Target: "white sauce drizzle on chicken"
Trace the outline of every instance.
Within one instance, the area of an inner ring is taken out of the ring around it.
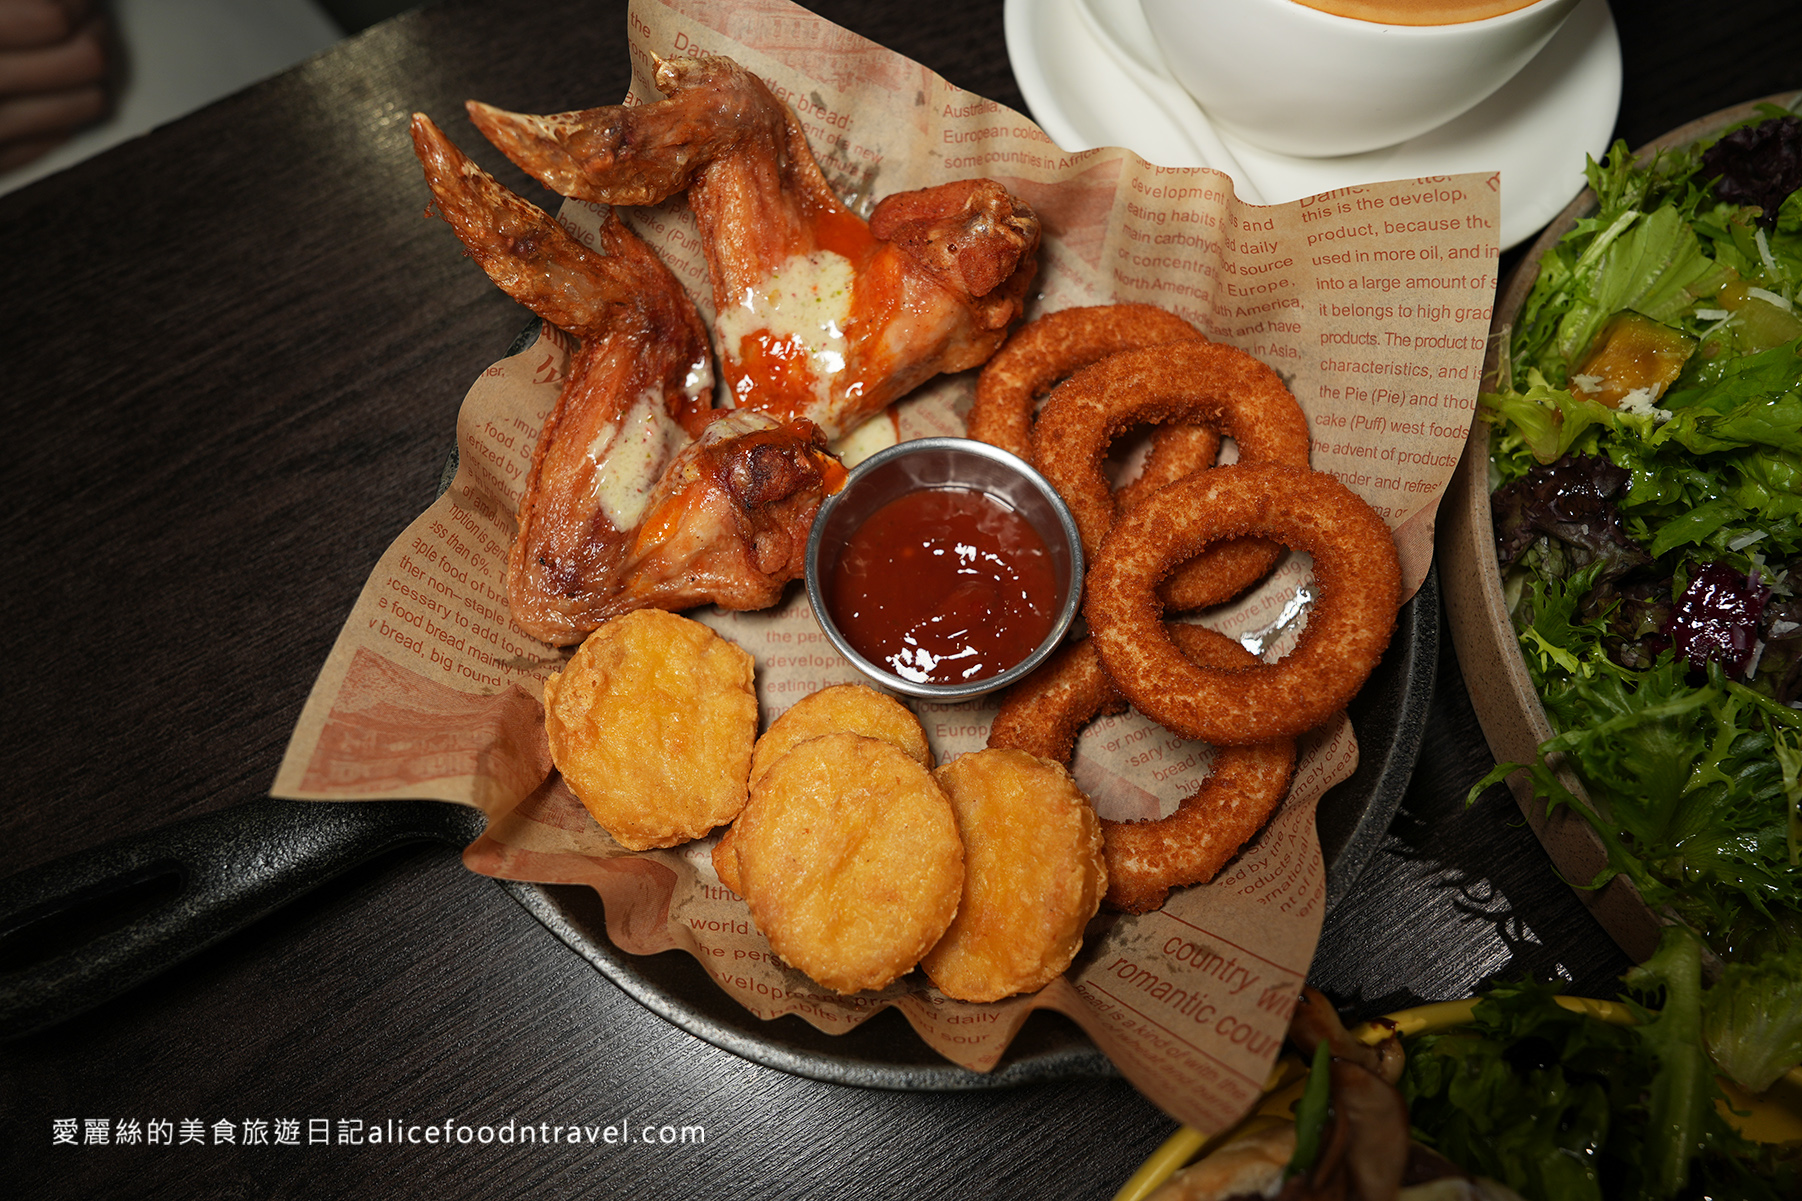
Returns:
[[[790,347],[786,354],[804,354],[810,366],[815,395],[822,401],[830,397],[831,378],[846,369],[848,345],[844,331],[850,320],[855,271],[852,261],[830,250],[790,255],[760,287],[747,287],[740,301],[722,310],[716,322],[724,353],[735,358],[744,357],[745,340],[766,336],[774,349],[783,343]]]
[[[676,451],[689,440],[685,432],[668,415],[661,394],[652,390],[643,390],[614,428],[602,431],[589,446],[588,454],[594,465],[593,498],[616,530],[629,530],[640,521],[652,490]]]

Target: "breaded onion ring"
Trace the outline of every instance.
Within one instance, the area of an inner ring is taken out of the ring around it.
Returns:
[[[1261,829],[1287,793],[1296,758],[1294,740],[1283,738],[1256,745],[1217,748],[1210,774],[1168,817],[1136,822],[1101,821],[1108,878],[1107,905],[1140,914],[1161,907],[1171,888],[1207,882]],[[991,727],[989,746],[1015,748],[1067,766],[1079,731],[1098,713],[1123,710],[1126,701],[1105,672],[1092,640],[1087,639],[1068,645],[1053,661],[1008,692]],[[1201,626],[1168,622],[1163,630],[1191,662],[1232,671],[1257,665],[1258,659],[1228,637]]]
[[[975,399],[966,419],[968,436],[1030,460],[1032,416],[1038,401],[1073,373],[1111,354],[1176,342],[1207,340],[1193,325],[1167,310],[1147,304],[1126,303],[1065,309],[1039,317],[1018,329],[985,366],[978,380]],[[1154,434],[1150,453],[1139,475],[1120,489],[1119,502],[1125,508],[1164,484],[1214,463],[1221,436],[1205,426],[1163,425]]]
[[[1243,745],[1298,735],[1325,722],[1353,697],[1379,661],[1393,631],[1400,594],[1399,563],[1391,531],[1370,506],[1329,473],[1266,464],[1219,467],[1174,483],[1116,520],[1089,572],[1084,612],[1104,668],[1132,705],[1175,732],[1220,746]],[[1312,555],[1316,596],[1298,645],[1283,659],[1238,670],[1199,666],[1189,661],[1167,635],[1155,589],[1174,564],[1186,561],[1211,542],[1248,535],[1268,536]]]
[[[1085,638],[1065,644],[1038,669],[1005,692],[999,709],[991,724],[987,746],[1020,750],[1069,767],[1078,735],[1097,715],[1125,712],[1127,701],[1102,668],[1091,639]]]
[[[1242,463],[1279,463],[1307,468],[1310,439],[1306,417],[1276,372],[1244,351],[1217,342],[1175,344],[1109,356],[1071,377],[1049,397],[1033,430],[1033,463],[1065,499],[1081,532],[1085,554],[1092,559],[1122,506],[1117,504],[1101,467],[1110,444],[1124,431],[1144,422],[1186,421],[1203,423],[1234,436]],[[1167,605],[1174,609],[1204,608],[1232,599],[1271,571],[1281,547],[1264,539],[1225,542],[1173,575],[1163,592]]]

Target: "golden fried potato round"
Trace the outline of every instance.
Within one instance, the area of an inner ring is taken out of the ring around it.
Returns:
[[[842,684],[821,689],[801,699],[774,720],[755,745],[750,772],[753,787],[775,760],[802,741],[828,733],[857,733],[891,743],[928,768],[932,768],[932,752],[918,718],[897,700],[860,684]],[[712,863],[722,884],[736,894],[742,894],[733,833],[729,828],[712,851]]]
[[[1107,887],[1101,827],[1088,799],[1060,765],[1017,750],[994,748],[961,755],[933,773],[952,804],[966,852],[963,898],[947,934],[922,958],[921,967],[942,993],[956,1000],[982,1002],[1039,989],[1066,969],[1081,946],[1084,929],[1098,909]]]
[[[592,816],[621,845],[635,851],[670,846],[697,838],[733,818],[744,805],[757,721],[752,655],[697,622],[662,610],[645,608],[608,620],[589,636],[562,671],[549,677],[544,688],[545,724],[554,763]]]
[[[828,733],[843,732],[860,734],[892,743],[930,770],[933,766],[931,749],[917,717],[900,702],[865,685],[843,684],[820,689],[801,699],[775,719],[756,743],[749,775],[753,786],[775,760],[802,741]]]
[[[820,984],[843,994],[884,987],[911,969],[944,932],[955,914],[964,881],[963,850],[949,801],[921,763],[885,741],[851,733],[831,733],[802,742],[768,766],[733,829],[741,891],[756,925],[779,956]]]

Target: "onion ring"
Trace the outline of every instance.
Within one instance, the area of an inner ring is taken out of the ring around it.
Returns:
[[[1101,821],[1108,878],[1107,905],[1138,914],[1161,907],[1171,888],[1207,882],[1260,830],[1287,793],[1297,755],[1294,740],[1285,738],[1256,745],[1217,748],[1210,775],[1168,817],[1136,822]],[[992,725],[988,746],[1015,748],[1068,766],[1078,731],[1099,713],[1124,710],[1126,701],[1104,670],[1092,640],[1086,638],[1064,648],[1040,670],[1008,692]],[[1168,622],[1163,629],[1192,662],[1233,670],[1256,665],[1257,659],[1230,638],[1201,626]]]
[[[1065,499],[1081,532],[1085,554],[1093,559],[1118,512],[1127,511],[1111,494],[1101,466],[1110,443],[1128,428],[1144,422],[1187,421],[1218,427],[1237,441],[1241,463],[1280,463],[1307,468],[1310,438],[1306,416],[1274,370],[1245,352],[1221,343],[1203,342],[1169,345],[1113,355],[1072,376],[1048,398],[1033,432],[1033,463]],[[1211,547],[1206,556],[1174,573],[1164,589],[1164,601],[1173,609],[1205,608],[1234,598],[1269,572],[1282,548],[1265,539],[1239,540]]]
[[[1084,727],[1098,715],[1124,712],[1129,706],[1102,668],[1091,639],[1085,638],[1067,643],[1033,673],[1007,690],[990,728],[987,746],[1021,750],[1068,767],[1072,760],[1076,738]]]
[[[1116,520],[1089,572],[1084,612],[1104,668],[1130,703],[1174,732],[1225,747],[1294,736],[1323,724],[1355,695],[1388,647],[1400,599],[1400,569],[1392,534],[1382,517],[1329,473],[1276,465],[1237,464],[1185,477]],[[1284,659],[1237,670],[1199,666],[1187,660],[1167,635],[1155,587],[1171,568],[1212,542],[1252,534],[1271,537],[1313,555],[1316,596],[1300,641]]]
[[[1047,314],[1022,326],[986,364],[978,379],[974,402],[966,418],[968,436],[1030,460],[1033,413],[1038,401],[1074,372],[1114,353],[1183,341],[1207,341],[1204,335],[1187,321],[1164,309],[1146,304],[1124,303],[1070,308]],[[1221,441],[1218,433],[1203,426],[1165,425],[1154,432],[1151,451],[1138,476],[1121,487],[1119,502],[1125,508],[1164,484],[1213,464]]]

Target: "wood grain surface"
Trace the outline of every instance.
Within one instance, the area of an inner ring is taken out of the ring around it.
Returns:
[[[545,205],[553,200],[481,141],[460,114],[467,96],[530,112],[615,101],[627,88],[624,2],[467,2],[430,6],[375,27],[291,71],[0,200],[0,398],[5,414],[5,647],[0,827],[12,869],[263,794],[336,630],[382,549],[433,498],[463,392],[527,319],[466,260],[442,223],[430,220],[405,128],[411,110],[429,111],[501,181]],[[119,1000],[42,1034],[0,1045],[0,1193],[33,1197],[737,1197],[860,1196],[1107,1197],[1174,1126],[1120,1080],[1091,1080],[954,1094],[881,1092],[827,1085],[754,1065],[673,1028],[618,991],[447,847],[398,852],[368,864]],[[1448,641],[1419,769],[1385,845],[1327,923],[1312,978],[1355,1016],[1462,993],[1492,974],[1557,973],[1604,995],[1626,963],[1556,875],[1501,787],[1465,807],[1465,791],[1491,766]],[[1616,6],[1627,70],[1619,132],[1633,143],[1737,100],[1802,85],[1802,25],[1782,0],[1703,5],[1637,1]],[[815,9],[934,68],[958,85],[1021,109],[996,0],[953,6],[834,0]],[[701,1145],[339,1145],[339,1122],[700,1125]],[[56,1119],[202,1121],[204,1144],[54,1145]],[[299,1120],[301,1146],[242,1146],[245,1121]],[[330,1122],[330,1145],[307,1144],[312,1119]],[[235,1123],[239,1144],[215,1142],[217,1121]]]

